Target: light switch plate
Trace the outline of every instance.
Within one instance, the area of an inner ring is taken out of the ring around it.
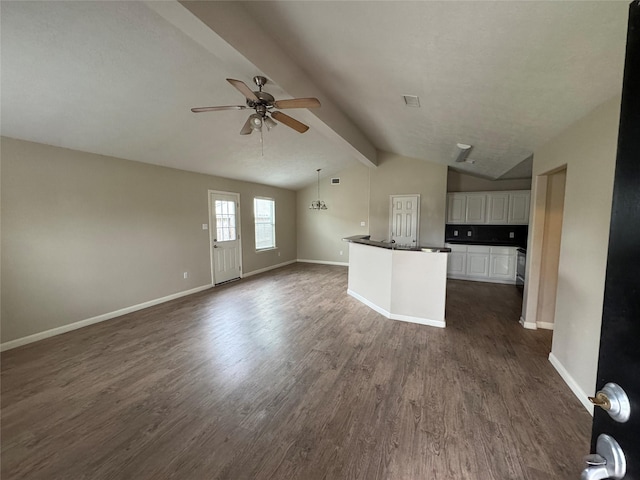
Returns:
[[[202,230],[208,230],[208,224],[202,224]]]
[[[361,223],[360,221],[360,226],[362,227],[366,226],[366,222],[362,221]]]

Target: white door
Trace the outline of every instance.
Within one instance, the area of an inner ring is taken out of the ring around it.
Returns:
[[[395,242],[398,246],[418,246],[419,219],[420,195],[391,195],[391,205],[390,240]]]
[[[239,194],[235,193],[219,192],[210,191],[210,220],[211,228],[210,232],[211,246],[212,272],[213,283],[218,284],[239,278],[241,274],[241,248],[239,226]]]

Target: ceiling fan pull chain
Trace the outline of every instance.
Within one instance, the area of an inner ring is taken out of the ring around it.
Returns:
[[[263,131],[264,130],[260,129],[260,134],[261,152],[261,156],[264,157],[264,148],[263,135]]]

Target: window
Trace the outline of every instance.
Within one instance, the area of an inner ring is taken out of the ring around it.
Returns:
[[[235,201],[219,200],[215,200],[216,230],[216,241],[220,242],[225,241],[231,241],[236,240],[236,206]]]
[[[275,248],[275,200],[267,198],[254,198],[254,211],[255,233],[255,238],[256,250],[261,250]]]

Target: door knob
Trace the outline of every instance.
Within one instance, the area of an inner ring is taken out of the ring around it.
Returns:
[[[630,402],[624,390],[618,385],[614,383],[607,383],[602,389],[596,393],[595,397],[588,397],[589,401],[595,405],[600,407],[607,411],[613,420],[623,423],[629,419],[630,413]]]
[[[622,479],[626,473],[626,458],[619,444],[610,435],[602,434],[597,438],[596,449],[596,454],[586,455],[585,460],[588,466],[583,471],[581,475],[581,480]]]

